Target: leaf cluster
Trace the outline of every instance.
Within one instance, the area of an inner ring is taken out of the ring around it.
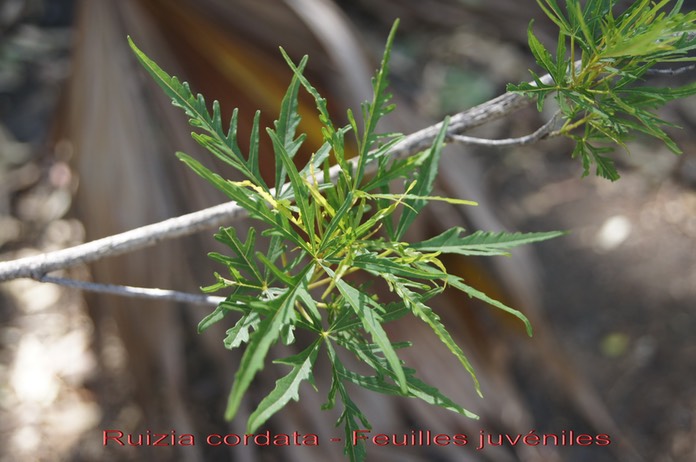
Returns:
[[[556,53],[549,51],[534,34],[531,22],[528,31],[529,45],[536,61],[552,78],[552,82],[546,83],[532,70],[533,82],[507,86],[509,90],[522,93],[535,98],[540,111],[549,95],[555,97],[564,119],[563,125],[556,133],[570,138],[576,142],[572,157],[581,157],[585,177],[594,163],[598,175],[613,181],[620,178],[613,161],[605,155],[612,150],[611,145],[619,145],[625,148],[630,135],[634,133],[642,133],[661,140],[674,153],[682,153],[663,128],[673,125],[659,117],[656,111],[669,101],[695,94],[696,84],[692,83],[678,88],[648,86],[645,81],[646,74],[659,65],[668,66],[696,60],[691,53],[696,47],[696,11],[681,12],[683,1],[662,0],[655,2],[648,0],[638,0],[616,15],[616,0],[567,0],[563,9],[556,0],[536,0],[543,11],[559,28]]]
[[[347,386],[351,384],[379,393],[416,398],[469,417],[476,416],[422,381],[399,359],[398,350],[411,345],[391,342],[383,325],[410,314],[427,324],[470,374],[480,394],[472,365],[428,302],[447,287],[486,302],[521,319],[531,336],[531,327],[524,315],[466,284],[462,278],[448,273],[439,256],[443,254],[503,256],[513,247],[558,236],[558,232],[518,234],[477,232],[469,235],[461,228],[453,228],[433,238],[413,243],[403,241],[406,231],[429,201],[438,200],[457,205],[476,205],[471,201],[431,196],[445,139],[447,120],[430,148],[410,158],[395,160],[388,154],[403,135],[380,133],[377,122],[393,109],[387,89],[387,70],[396,23],[389,37],[382,63],[373,80],[374,98],[362,106],[361,123],[349,110],[347,126],[336,127],[328,112],[326,101],[303,75],[307,57],[296,64],[282,52],[294,74],[273,127],[265,128],[275,154],[274,185],[266,185],[259,168],[259,114],[254,118],[248,154],[242,154],[237,143],[237,111],[224,130],[217,101],[209,113],[203,96],[193,94],[188,85],[167,74],[130,42],[136,56],[161,87],[190,118],[195,140],[242,175],[243,180],[226,180],[186,154],[177,153],[182,161],[244,208],[258,225],[241,236],[234,227],[222,227],[214,237],[229,249],[229,254],[213,253],[209,256],[224,268],[205,292],[227,290],[226,300],[199,323],[201,331],[231,315],[235,317],[224,341],[226,347],[244,349],[227,405],[225,417],[232,420],[257,373],[266,366],[271,348],[275,343],[306,343],[297,354],[273,362],[291,367],[289,372],[277,381],[275,388],[260,402],[248,421],[248,432],[253,432],[292,400],[298,400],[302,382],[314,385],[313,370],[321,350],[331,365],[332,381],[324,408],[333,408],[340,399],[343,411],[337,424],[345,427],[346,454],[353,460],[364,460],[365,446],[351,444],[353,431],[370,426],[367,419],[350,396]],[[298,94],[302,89],[315,99],[324,142],[303,167],[296,167],[295,158],[306,136],[298,133]],[[353,355],[373,372],[368,374],[351,371],[345,364],[345,355]],[[370,281],[380,279],[391,292],[382,299]],[[354,136],[358,151],[352,159],[345,137]],[[366,174],[369,163],[375,166],[374,173]],[[304,331],[301,342],[296,339],[298,331]],[[392,192],[395,183],[401,192]]]

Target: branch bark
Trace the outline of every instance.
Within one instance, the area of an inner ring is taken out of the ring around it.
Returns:
[[[18,278],[31,278],[39,280],[46,274],[52,271],[95,261],[111,256],[115,256],[152,246],[161,241],[192,234],[199,231],[219,226],[227,221],[245,216],[245,210],[233,202],[229,202],[195,212],[141,227],[121,233],[68,248],[38,255],[0,263],[0,282]]]
[[[554,114],[552,118],[541,127],[532,133],[521,137],[501,139],[487,139],[454,134],[448,136],[453,140],[461,144],[487,146],[490,147],[513,146],[521,146],[537,142],[545,138],[558,135],[558,132],[552,132],[560,114],[560,110]]]
[[[225,297],[213,296],[183,292],[173,290],[137,287],[109,284],[104,284],[50,276],[44,276],[37,280],[41,282],[51,283],[86,291],[110,294],[134,298],[143,298],[155,300],[163,300],[186,303],[217,306],[226,299]]]

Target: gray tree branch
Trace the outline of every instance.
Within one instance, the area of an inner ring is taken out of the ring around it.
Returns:
[[[489,139],[453,134],[449,136],[452,140],[462,144],[473,145],[478,145],[491,147],[512,146],[521,146],[537,142],[545,138],[556,135],[553,130],[561,111],[557,111],[552,118],[541,127],[531,134],[520,137],[503,139]]]
[[[175,238],[218,227],[246,216],[246,211],[234,202],[229,202],[187,214],[68,248],[10,261],[0,262],[0,282],[21,278],[44,279],[45,275],[50,272],[123,254],[152,246],[163,240]],[[524,96],[508,92],[487,102],[459,113],[451,117],[448,132],[449,137],[459,135],[465,131],[505,116],[520,108],[530,104],[532,100]],[[422,151],[430,146],[441,128],[442,122],[408,135],[393,147],[392,154],[395,158],[404,158]],[[331,178],[335,180],[339,171],[338,166],[331,168]],[[551,77],[547,75],[541,78],[542,82],[551,82]]]
[[[225,297],[214,296],[210,296],[202,294],[194,294],[172,290],[128,286],[109,284],[96,283],[64,278],[49,276],[44,276],[38,279],[41,282],[52,283],[82,290],[116,295],[135,298],[143,298],[157,300],[163,300],[186,303],[217,306],[220,303],[225,300]]]

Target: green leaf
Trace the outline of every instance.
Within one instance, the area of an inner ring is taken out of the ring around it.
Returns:
[[[356,227],[354,233],[356,239],[360,239],[377,229],[381,223],[391,215],[397,208],[400,203],[396,201],[382,208],[378,209],[375,213],[368,217],[368,219]],[[359,205],[357,208],[356,215],[353,217],[355,222],[358,222],[362,216],[366,211],[364,206]]]
[[[327,341],[326,343],[328,356],[332,365],[332,382],[327,401],[322,407],[322,409],[332,409],[335,405],[335,399],[337,394],[339,394],[344,405],[344,409],[339,418],[336,425],[344,424],[344,433],[345,437],[344,452],[349,458],[350,462],[361,462],[365,460],[366,454],[366,446],[364,440],[358,439],[356,444],[352,444],[354,432],[363,429],[371,429],[372,427],[364,415],[351,399],[341,380],[340,371],[345,370],[336,352],[331,343]]]
[[[277,381],[274,390],[261,401],[257,408],[250,416],[247,425],[247,433],[253,433],[260,427],[274,414],[284,407],[290,400],[299,401],[299,388],[302,382],[308,381],[314,385],[312,372],[321,343],[322,338],[319,338],[303,351],[297,354],[287,358],[275,360],[274,363],[290,365],[292,369],[287,375]]]
[[[416,185],[412,192],[416,196],[426,196],[430,195],[438,169],[439,161],[441,155],[445,137],[449,123],[449,118],[445,118],[438,134],[435,139],[427,157],[423,161],[416,179]],[[409,199],[404,201],[405,206],[394,233],[393,240],[400,240],[408,228],[412,223],[422,208],[426,205],[427,201],[423,199]]]
[[[381,318],[374,308],[375,302],[366,294],[354,288],[342,280],[335,280],[336,286],[347,302],[354,311],[361,321],[365,331],[369,333],[374,343],[380,347],[395,376],[396,381],[404,394],[407,390],[406,379],[399,359],[391,345],[381,323]],[[331,276],[334,274],[329,268],[324,267],[325,271]]]
[[[366,425],[367,421],[357,406],[350,398],[345,389],[341,389],[341,395],[344,406],[344,410],[340,416],[338,421],[344,423],[344,436],[345,434],[344,454],[348,456],[350,462],[363,462],[366,457],[366,445],[363,439],[359,439],[353,444],[353,435],[362,430],[372,428],[368,425]]]
[[[409,387],[408,392],[408,397],[420,399],[428,404],[437,406],[457,413],[472,419],[479,419],[477,415],[459,405],[455,402],[440,392],[437,388],[430,386],[408,374],[407,379]],[[377,377],[367,377],[344,369],[339,372],[340,377],[366,389],[379,393],[391,395],[401,395],[399,388],[382,380]]]
[[[181,83],[176,77],[172,77],[163,70],[153,61],[146,56],[134,43],[130,37],[128,37],[128,42],[136,57],[155,81],[173,101],[174,104],[184,109],[187,115],[200,123],[210,118],[202,96],[194,97],[187,83]]]
[[[269,129],[268,132],[273,144],[276,157],[284,167],[289,176],[291,185],[296,203],[300,211],[300,217],[302,229],[307,235],[309,239],[308,247],[313,247],[315,243],[315,219],[314,210],[310,205],[309,200],[311,196],[308,190],[308,186],[300,175],[285,147],[282,143],[280,137],[273,131]]]
[[[400,262],[394,259],[391,259],[372,254],[363,254],[353,258],[353,265],[375,275],[379,276],[385,274],[418,279],[427,279],[431,280],[438,279],[445,275],[441,270],[423,265],[419,267],[414,267],[409,264]]]
[[[559,85],[565,85],[569,77],[567,74],[571,68],[574,65],[569,58],[566,58],[566,36],[559,32],[556,55],[556,63],[554,77],[555,82]]]
[[[384,376],[392,376],[384,359],[375,355],[376,349],[374,345],[363,345],[353,337],[343,337],[338,343],[354,353],[377,372],[376,376],[369,377],[349,371],[340,363],[334,364],[339,376],[369,390],[384,394],[402,396],[400,388],[384,380]],[[408,386],[408,392],[406,396],[420,399],[429,404],[438,406],[474,419],[479,419],[476,415],[465,409],[441,393],[435,388],[424,383],[415,377],[413,369],[405,368]],[[410,343],[403,343],[392,347],[409,347]]]
[[[347,226],[345,217],[346,217],[349,211],[353,206],[353,192],[349,190],[340,208],[338,209],[326,228],[321,242],[319,248],[318,252],[323,253],[328,248],[336,243],[336,233],[340,231],[346,232],[346,228]]]
[[[394,160],[386,156],[382,157],[377,160],[379,164],[378,173],[371,177],[367,178],[361,189],[364,191],[371,191],[382,187],[384,191],[389,191],[389,186],[392,181],[399,178],[408,178],[414,170],[415,166],[420,164],[423,158],[430,154],[426,151],[404,159],[398,159]],[[393,143],[396,144],[404,138],[396,138]]]
[[[478,415],[464,408],[441,393],[437,388],[430,386],[414,377],[409,375],[407,379],[409,384],[409,393],[413,396],[429,404],[437,406],[457,413],[472,419],[479,419]]]
[[[198,333],[201,333],[207,329],[214,324],[220,321],[228,314],[230,310],[223,305],[225,304],[219,304],[214,311],[205,316],[199,323],[197,329]]]
[[[524,323],[527,334],[531,337],[533,333],[531,324],[527,318],[519,311],[509,307],[506,305],[490,297],[484,293],[464,283],[462,279],[456,276],[448,275],[445,282],[470,296],[470,297],[475,298],[502,310],[518,318]]]
[[[428,325],[442,342],[459,361],[472,378],[477,393],[482,396],[480,385],[472,365],[464,353],[441,322],[439,316],[429,307],[421,301],[419,295],[410,290],[397,278],[389,276],[384,276],[395,289],[397,293],[416,316]]]
[[[253,282],[259,285],[262,284],[263,279],[259,269],[254,258],[254,247],[256,239],[256,232],[254,228],[249,228],[247,236],[247,240],[244,244],[238,239],[235,229],[230,227],[222,227],[215,236],[216,240],[228,246],[239,258],[231,259],[226,263],[230,265],[230,269],[238,271],[242,270],[246,270],[249,274],[253,276]]]
[[[332,145],[326,141],[312,156],[310,160],[300,172],[300,175],[304,178],[309,178],[312,171],[313,172],[318,172],[322,167],[326,160],[328,159],[332,149]],[[317,182],[321,184],[321,178],[317,178]],[[328,183],[332,186],[334,184]]]
[[[305,287],[300,287],[298,294],[299,299],[303,302],[307,312],[307,324],[301,324],[305,329],[320,334],[323,330],[321,313],[319,311],[315,300],[313,299],[311,294],[307,291]]]
[[[373,98],[371,102],[363,105],[364,129],[363,128],[362,140],[359,140],[359,148],[358,163],[354,178],[353,189],[357,189],[362,182],[368,157],[369,152],[372,148],[373,143],[381,136],[376,133],[378,121],[385,115],[393,110],[393,105],[387,105],[392,96],[387,92],[388,83],[389,64],[394,38],[400,21],[397,18],[394,22],[386,42],[385,49],[380,66],[372,82],[373,90]]]
[[[326,99],[322,97],[318,91],[302,74],[301,69],[295,64],[282,47],[280,52],[300,83],[310,95],[314,98],[319,116],[320,121],[323,125],[322,134],[324,140],[332,145],[337,162],[341,167],[344,174],[348,175],[351,169],[346,161],[342,147],[342,140],[345,130],[337,130],[334,126],[329,113]]]
[[[296,73],[291,82],[281,103],[281,108],[278,120],[275,123],[275,132],[280,140],[280,144],[287,147],[294,143],[296,130],[300,122],[300,117],[298,111],[298,98],[300,83],[298,76],[302,74],[309,58],[305,55],[295,69]]]
[[[259,152],[259,129],[261,112],[257,110],[255,113],[249,139],[249,152],[247,165],[253,174],[253,177],[257,179],[259,184],[263,185],[265,190],[269,191],[260,171],[259,158],[258,156]]]
[[[251,336],[247,347],[242,357],[229,398],[225,414],[226,420],[230,420],[234,417],[245,394],[257,372],[264,367],[265,358],[270,348],[278,339],[282,331],[286,326],[294,321],[295,316],[294,305],[298,295],[297,288],[301,286],[297,284],[293,287],[289,287],[284,294],[267,303],[274,308],[274,313],[261,321]]]
[[[296,73],[293,78],[281,103],[281,108],[278,120],[275,123],[275,130],[267,129],[268,133],[272,135],[273,142],[276,155],[276,191],[280,193],[286,178],[286,173],[288,166],[288,161],[279,157],[278,148],[282,147],[286,158],[292,159],[299,148],[300,144],[295,141],[295,133],[300,121],[300,117],[298,111],[298,98],[300,83],[298,76],[302,74],[308,60],[308,56],[304,56],[296,69]]]
[[[266,260],[273,264],[286,253],[287,245],[282,235],[275,234],[270,236],[270,241],[266,250],[265,256]],[[272,275],[271,269],[268,266],[264,265],[263,270],[263,279],[268,282]]]
[[[194,127],[206,131],[211,136],[203,136],[199,134],[193,134],[193,138],[200,142],[218,157],[235,168],[257,184],[268,190],[260,175],[256,159],[249,158],[248,163],[244,158],[237,144],[237,111],[235,110],[229,125],[229,129],[226,134],[222,125],[220,105],[217,101],[213,101],[213,115],[209,114],[205,100],[201,94],[194,96],[186,82],[181,82],[175,77],[170,76],[140,50],[136,46],[129,36],[128,42],[136,57],[155,81],[172,100],[174,105],[183,109],[190,118],[189,123]]]
[[[284,284],[290,287],[298,286],[297,285],[296,279],[292,277],[293,276],[286,271],[287,268],[283,269],[279,268],[272,262],[261,252],[257,252],[256,256],[277,280],[279,280]]]
[[[202,332],[217,322],[223,319],[229,312],[238,312],[247,315],[250,311],[249,307],[245,304],[239,302],[239,294],[241,291],[239,287],[235,287],[234,291],[228,296],[226,300],[219,304],[214,311],[209,314],[200,321],[198,327],[198,333]]]
[[[411,244],[411,248],[424,252],[438,252],[474,256],[509,255],[508,250],[518,246],[546,240],[562,236],[566,233],[560,231],[527,233],[489,232],[477,231],[469,235],[463,235],[466,229],[459,227],[454,227],[430,239]]]
[[[540,7],[551,20],[558,26],[561,31],[568,31],[568,23],[561,9],[557,4],[556,0],[537,0],[537,2]]]
[[[372,199],[382,199],[390,201],[404,202],[411,201],[409,200],[427,202],[434,201],[445,202],[454,205],[462,205],[477,206],[478,203],[468,200],[438,196],[424,196],[405,193],[397,194],[366,193],[359,191],[358,197],[364,197]]]
[[[249,331],[256,329],[260,320],[259,312],[252,312],[240,318],[233,328],[227,330],[224,344],[227,349],[233,349],[239,347],[240,345],[249,341]]]
[[[617,181],[620,177],[612,159],[606,157],[599,154],[593,153],[593,159],[596,166],[596,174],[601,177],[605,178],[611,181]]]
[[[271,225],[278,224],[277,216],[270,210],[267,204],[267,200],[257,192],[241,186],[239,182],[232,182],[224,179],[219,175],[211,171],[195,159],[183,153],[178,152],[177,156],[197,174],[211,183],[227,195],[248,212],[250,216]],[[289,225],[283,230],[287,237],[293,236],[289,233],[290,227]]]
[[[554,80],[559,81],[555,72],[556,66],[553,61],[553,58],[551,54],[536,37],[532,32],[533,21],[531,21],[528,28],[528,41],[532,54],[539,65],[554,77]]]

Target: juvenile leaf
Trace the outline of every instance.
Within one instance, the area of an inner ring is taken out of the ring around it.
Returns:
[[[327,159],[328,159],[332,149],[332,144],[325,142],[312,156],[310,160],[303,168],[300,172],[300,175],[304,178],[310,177],[311,172],[315,174],[320,170]],[[323,178],[316,178],[319,184]],[[333,186],[330,182],[325,184]]]
[[[323,330],[322,321],[322,317],[319,311],[315,300],[313,299],[311,294],[307,291],[305,287],[299,287],[298,298],[303,302],[307,312],[305,317],[308,324],[302,324],[306,330],[310,330],[320,335]],[[303,321],[300,319],[298,323]]]
[[[155,81],[172,100],[174,105],[183,109],[190,118],[189,123],[194,127],[206,131],[211,136],[207,138],[194,134],[193,138],[202,141],[217,156],[237,169],[254,182],[265,187],[256,164],[252,164],[252,158],[246,164],[237,143],[237,114],[236,109],[233,113],[228,132],[223,129],[219,104],[216,100],[213,104],[213,115],[209,114],[203,95],[194,96],[187,82],[181,82],[175,77],[171,76],[163,70],[137,47],[129,36],[128,42],[136,57]]]
[[[477,393],[482,396],[479,382],[475,374],[474,368],[464,353],[441,322],[439,316],[429,307],[420,300],[418,295],[407,288],[398,278],[392,277],[387,277],[395,289],[397,293],[416,316],[427,324],[450,351],[456,357],[471,376]]]
[[[237,237],[235,229],[230,227],[223,227],[215,236],[216,240],[228,246],[239,258],[231,259],[231,263],[234,265],[233,269],[238,270],[246,270],[254,277],[253,281],[258,284],[262,283],[262,277],[258,267],[254,258],[255,231],[254,227],[249,229],[246,243],[242,243]]]
[[[405,202],[410,200],[427,202],[434,201],[445,202],[454,205],[464,205],[477,206],[478,203],[468,200],[437,196],[424,196],[406,193],[404,194],[375,194],[361,193],[359,197],[366,197],[372,199],[382,199],[390,201]]]
[[[358,439],[353,445],[353,436],[358,432],[362,430],[371,428],[367,420],[357,406],[350,398],[345,389],[341,388],[341,395],[344,405],[344,409],[338,421],[339,425],[342,421],[344,425],[345,444],[344,447],[344,454],[348,456],[350,462],[361,462],[365,460],[366,456],[366,445],[363,439]]]
[[[258,312],[252,312],[240,318],[233,328],[227,330],[224,342],[225,348],[232,349],[239,347],[240,345],[249,341],[249,331],[255,329],[260,321],[260,317]]]
[[[409,264],[399,262],[395,260],[371,254],[363,254],[354,258],[353,265],[377,276],[384,275],[391,275],[419,279],[427,279],[432,280],[442,278],[445,274],[441,270],[431,267],[424,266],[420,267],[414,267]]]
[[[275,130],[267,129],[268,133],[275,136],[273,142],[276,155],[276,182],[275,187],[277,192],[281,191],[286,178],[288,163],[286,159],[279,159],[278,152],[280,146],[284,151],[285,157],[292,159],[299,148],[301,144],[296,142],[295,137],[296,129],[300,122],[300,117],[298,111],[298,98],[300,83],[298,76],[302,74],[308,60],[306,55],[296,68],[296,72],[281,103],[281,108],[278,120],[275,123]]]
[[[288,173],[295,200],[300,212],[301,223],[303,231],[307,233],[309,240],[308,244],[311,248],[314,244],[314,226],[314,210],[310,205],[309,200],[311,196],[308,190],[308,186],[300,175],[290,156],[278,135],[270,129],[268,132],[272,140],[276,157],[283,166],[284,170]]]
[[[320,121],[323,125],[322,133],[324,140],[332,145],[335,157],[337,162],[341,167],[345,175],[350,175],[350,168],[344,156],[344,152],[342,148],[342,138],[345,130],[336,130],[332,121],[329,113],[326,99],[322,97],[318,91],[307,79],[302,73],[300,68],[294,64],[283,48],[280,48],[280,52],[288,65],[294,73],[296,78],[309,94],[314,98],[319,116]]]
[[[427,196],[431,193],[437,172],[445,137],[449,123],[449,118],[445,118],[441,128],[433,143],[428,155],[423,161],[416,179],[416,186],[411,193],[416,196]],[[393,240],[400,240],[408,228],[415,219],[420,210],[426,205],[427,201],[422,199],[408,199],[404,201],[405,206],[394,233]]]
[[[323,238],[319,248],[319,252],[323,252],[335,242],[335,234],[340,230],[345,232],[345,218],[348,212],[353,206],[353,195],[352,191],[349,191],[339,209],[335,213],[325,230]]]
[[[596,166],[596,174],[601,177],[605,178],[611,181],[617,181],[620,177],[612,159],[593,152],[593,159]]]
[[[577,142],[572,156],[582,159],[584,177],[595,163],[597,175],[613,181],[618,179],[619,175],[612,159],[604,155],[604,146],[617,145],[626,148],[626,141],[636,132],[642,132],[661,141],[674,153],[681,153],[680,149],[661,127],[668,125],[656,115],[659,108],[668,101],[660,99],[663,93],[674,91],[670,88],[656,90],[645,85],[645,75],[657,65],[694,61],[693,51],[696,47],[696,12],[681,13],[683,2],[640,0],[626,6],[616,15],[613,10],[619,3],[614,0],[588,0],[584,2],[567,0],[564,12],[555,0],[537,0],[542,9],[559,27],[558,46],[556,53],[556,63],[552,66],[553,59],[536,37],[529,30],[529,45],[538,64],[550,73],[555,85],[543,85],[532,70],[535,85],[525,84],[509,86],[509,90],[535,98],[540,112],[548,95],[555,95],[566,122],[556,133],[567,137]],[[677,89],[676,93],[689,93],[694,90],[689,85]],[[579,66],[572,62],[580,55]],[[584,136],[576,133],[584,128]],[[572,59],[564,58],[568,52]]]
[[[269,191],[260,171],[259,158],[258,159],[259,149],[259,129],[261,112],[257,110],[255,113],[249,139],[249,152],[247,166],[251,170],[253,177],[257,179],[259,184],[263,185],[265,190]]]
[[[354,432],[363,429],[372,429],[371,425],[365,416],[350,398],[348,393],[343,385],[339,371],[345,369],[330,342],[326,342],[327,350],[330,360],[333,366],[332,373],[332,382],[327,401],[322,407],[322,409],[332,409],[335,405],[336,394],[340,395],[342,401],[344,405],[344,409],[336,423],[337,426],[343,423],[345,439],[344,452],[349,458],[350,462],[361,462],[365,460],[366,454],[366,448],[364,440],[359,439],[352,445]]]
[[[380,66],[372,82],[373,90],[373,100],[368,104],[363,105],[364,128],[361,142],[359,142],[359,150],[358,163],[354,180],[353,189],[355,189],[362,183],[369,152],[372,148],[373,144],[380,136],[376,131],[379,120],[385,115],[393,110],[394,105],[387,105],[392,96],[387,92],[390,55],[399,21],[398,18],[394,23],[389,34]]]
[[[283,295],[268,303],[276,308],[274,314],[261,321],[252,335],[240,363],[229,398],[225,415],[226,420],[230,420],[235,416],[243,397],[257,372],[263,368],[265,358],[270,348],[278,339],[283,329],[295,319],[294,306],[299,285],[287,289]]]
[[[265,256],[267,261],[273,264],[285,254],[287,246],[282,235],[278,234],[274,234],[270,236],[270,240]],[[262,270],[263,274],[263,279],[267,281],[271,278],[271,270],[265,264]]]
[[[379,188],[385,192],[389,191],[389,186],[392,181],[401,178],[408,178],[412,173],[416,165],[420,164],[422,158],[430,154],[426,151],[404,159],[399,159],[393,160],[385,155],[377,160],[379,166],[378,168],[379,174],[372,177],[368,177],[361,189],[364,191],[371,191]],[[404,138],[396,138],[393,143],[396,144]]]
[[[297,287],[297,281],[288,273],[285,270],[278,267],[272,262],[261,252],[257,252],[257,257],[276,279],[280,281],[284,284],[289,287]]]
[[[245,315],[250,312],[250,308],[239,300],[239,295],[242,291],[239,287],[235,287],[232,293],[225,300],[216,307],[216,309],[201,320],[198,326],[198,332],[200,333],[204,331],[212,325],[221,320],[230,312],[237,312]]]
[[[201,333],[207,329],[214,324],[222,320],[230,310],[221,304],[216,307],[214,311],[205,316],[199,323],[197,329],[198,333]]]
[[[395,375],[396,381],[403,393],[407,392],[406,378],[401,363],[388,338],[381,324],[381,318],[373,308],[374,303],[369,296],[357,290],[342,280],[337,280],[336,283],[337,288],[360,319],[364,328],[371,336],[373,342],[379,346],[384,354],[386,359]]]
[[[155,81],[173,101],[174,104],[182,108],[188,116],[195,120],[200,124],[210,118],[202,96],[194,97],[187,83],[181,83],[176,77],[172,77],[163,70],[153,61],[144,54],[134,43],[130,37],[128,37],[128,42],[136,57]]]
[[[532,53],[537,62],[541,66],[554,77],[554,80],[559,80],[555,74],[556,67],[554,64],[552,55],[535,36],[532,31],[533,21],[531,21],[528,28],[528,42]]]
[[[247,431],[252,434],[260,427],[274,414],[284,407],[290,400],[299,401],[299,388],[302,382],[307,381],[314,385],[312,371],[321,343],[321,338],[319,338],[308,347],[300,353],[284,359],[275,360],[274,363],[290,365],[292,369],[287,375],[277,381],[274,390],[264,398],[249,418],[247,426]]]
[[[275,123],[275,133],[277,133],[281,145],[285,147],[290,146],[295,140],[296,130],[300,122],[300,117],[298,111],[298,97],[300,85],[299,75],[303,75],[302,74],[309,58],[305,55],[295,69],[296,73],[291,82],[281,103],[281,108],[278,120]]]
[[[567,33],[569,32],[568,27],[568,23],[561,9],[558,5],[556,0],[537,0],[537,2],[540,7],[551,20],[563,31]]]
[[[478,420],[479,416],[472,412],[464,408],[443,394],[436,388],[429,385],[410,375],[407,378],[409,385],[409,391],[411,395],[429,404],[438,406],[445,409],[452,411],[472,419]]]
[[[211,183],[246,210],[247,210],[250,216],[273,226],[277,221],[276,217],[267,204],[267,199],[256,191],[250,190],[241,186],[239,182],[234,182],[223,179],[220,175],[211,171],[195,159],[183,153],[177,153],[177,156],[197,174]]]
[[[526,233],[490,232],[477,231],[468,235],[463,235],[466,229],[459,227],[454,227],[430,239],[411,244],[411,248],[425,252],[436,252],[449,253],[472,256],[509,255],[508,250],[518,246],[546,240],[562,236],[564,233],[559,231]]]
[[[377,372],[376,376],[369,377],[349,371],[340,362],[335,366],[339,376],[369,390],[385,394],[403,396],[400,388],[384,380],[384,376],[391,376],[391,372],[388,368],[384,359],[375,355],[374,345],[360,345],[355,338],[344,338],[338,343],[353,352]],[[408,386],[408,392],[406,396],[420,399],[429,404],[436,405],[448,410],[464,415],[470,418],[479,419],[476,415],[465,409],[444,395],[436,388],[427,385],[415,377],[413,369],[405,368]],[[394,348],[401,347],[410,347],[409,343],[392,345]]]
[[[480,300],[504,311],[518,318],[524,323],[527,334],[531,337],[533,332],[531,324],[526,316],[524,316],[521,312],[506,305],[490,297],[484,293],[464,283],[462,279],[456,276],[448,275],[446,279],[447,284],[452,286],[472,297]]]
[[[460,414],[472,419],[479,419],[477,415],[461,406],[443,394],[436,388],[428,385],[409,374],[407,377],[409,387],[408,392],[408,397],[420,399],[428,404],[437,406]],[[340,377],[366,389],[383,394],[394,395],[401,395],[399,388],[382,380],[377,377],[367,377],[344,369],[339,372]]]

